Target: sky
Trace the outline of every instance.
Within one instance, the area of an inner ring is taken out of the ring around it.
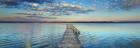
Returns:
[[[67,20],[67,18],[72,18],[67,21],[78,20],[96,20],[94,21],[103,20],[140,20],[140,4],[135,6],[136,5],[133,5],[129,7],[123,7],[122,9],[122,5],[116,3],[120,3],[119,0],[118,1],[116,0],[95,0],[97,1],[91,0],[64,0],[64,2],[70,2],[68,3],[76,4],[89,7],[96,6],[96,8],[93,12],[83,13],[75,13],[70,15],[66,15],[56,16],[54,16],[58,18],[55,20]],[[18,15],[14,14],[16,13],[25,12],[29,12],[26,10],[14,8],[6,8],[0,7],[0,17],[7,16],[11,16],[9,17],[14,16],[20,16]],[[48,16],[47,15],[47,14],[43,15],[40,16],[50,17]],[[34,13],[35,12],[37,11],[30,11]],[[114,5],[111,4],[116,4]],[[129,8],[127,9],[124,8]],[[88,18],[86,19],[83,18]],[[23,15],[19,15],[21,16]],[[62,18],[64,19],[61,19]]]

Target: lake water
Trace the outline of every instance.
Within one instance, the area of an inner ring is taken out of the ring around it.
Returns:
[[[3,48],[35,48],[57,48],[57,46],[62,38],[65,31],[66,27],[67,24],[72,24],[79,30],[81,34],[80,34],[79,38],[82,44],[85,48],[140,48],[139,43],[140,45],[140,25],[139,23],[0,23],[0,47]]]

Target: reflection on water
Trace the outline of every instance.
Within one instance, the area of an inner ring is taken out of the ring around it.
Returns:
[[[0,47],[3,48],[57,48],[58,45],[63,36],[64,32],[66,28],[66,23],[0,23]],[[76,23],[72,23],[80,32],[81,33],[79,37],[79,38],[81,42],[85,48],[140,48],[140,46],[138,46],[140,43],[140,25],[139,23],[129,23],[131,24],[125,23],[119,23],[115,24],[107,23]]]

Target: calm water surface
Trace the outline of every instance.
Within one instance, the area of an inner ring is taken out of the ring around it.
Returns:
[[[69,23],[0,23],[0,47],[5,48],[12,48],[10,47],[19,48],[26,48],[30,47],[35,48],[56,48],[60,41],[63,36],[66,26],[66,24],[71,24]],[[70,23],[72,24],[79,30],[81,34],[80,34],[79,38],[81,42],[85,48],[140,48],[139,43],[140,45],[140,24],[138,23]]]

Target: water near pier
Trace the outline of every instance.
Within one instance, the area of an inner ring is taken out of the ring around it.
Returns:
[[[140,45],[140,25],[139,23],[0,23],[0,47],[5,48],[37,48],[58,48],[58,43],[59,45],[60,41],[62,38],[65,31],[66,27],[67,24],[72,24],[79,30],[81,34],[80,33],[79,39],[84,47],[85,48],[140,48],[139,43]]]

